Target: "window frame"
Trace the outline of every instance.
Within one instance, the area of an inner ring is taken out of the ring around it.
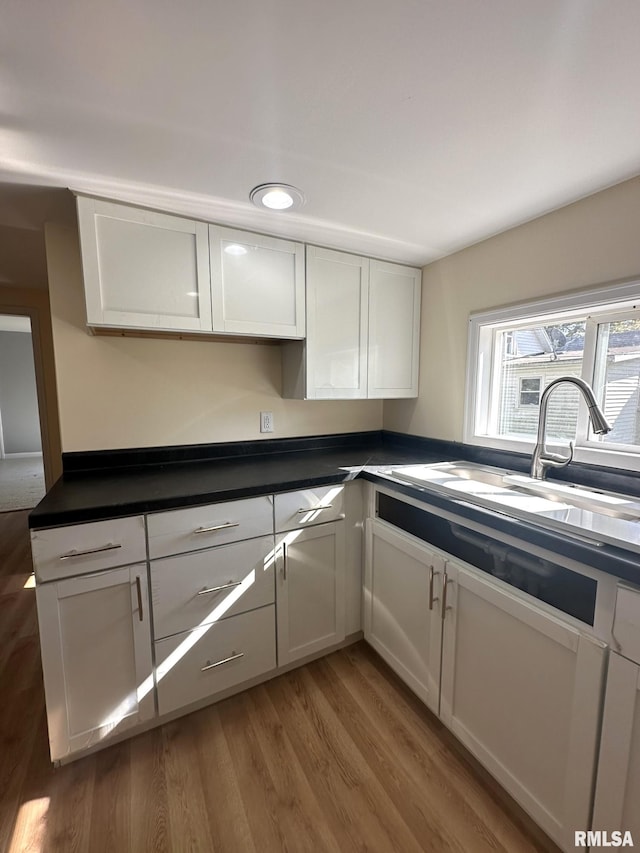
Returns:
[[[592,385],[594,380],[597,328],[599,323],[622,319],[631,312],[640,309],[640,281],[636,279],[607,286],[470,314],[469,323],[463,441],[468,444],[529,454],[533,452],[535,440],[497,435],[496,395],[492,392],[501,358],[500,347],[496,345],[497,335],[504,331],[535,324],[550,325],[559,320],[586,319],[585,343],[581,376]],[[629,449],[629,445],[614,445],[602,443],[589,434],[587,409],[581,397],[576,436],[574,458],[578,461],[636,471],[640,471],[640,449]]]

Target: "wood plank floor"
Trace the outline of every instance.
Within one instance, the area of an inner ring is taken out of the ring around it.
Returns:
[[[50,767],[33,589],[23,589],[31,568],[25,512],[0,514],[0,852],[5,853],[231,853],[311,853],[361,851],[378,853],[431,851],[435,853],[536,853],[556,850],[484,772],[458,748],[446,730],[396,678],[363,642],[210,707],[56,770]]]

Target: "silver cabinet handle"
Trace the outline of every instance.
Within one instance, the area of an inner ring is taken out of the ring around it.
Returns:
[[[110,544],[96,548],[80,551],[75,551],[75,550],[59,556],[59,560],[65,560],[108,551],[116,550],[122,548],[121,544]]]
[[[324,505],[306,508],[302,508],[297,511],[297,514],[302,514],[311,512],[320,511],[332,508],[333,506],[332,504]]]
[[[144,617],[143,616],[143,602],[142,595],[141,580],[139,576],[136,576],[136,584],[138,604],[139,619],[141,623]]]
[[[286,581],[287,577],[287,564],[286,547],[286,543],[287,542],[283,543],[283,581]]]
[[[434,576],[440,573],[434,571],[433,565],[429,565],[429,588],[428,609],[432,612],[434,602],[438,600],[438,598],[434,596]]]
[[[238,659],[244,657],[244,653],[232,653],[232,655],[226,658],[216,662],[212,663],[208,662],[205,666],[201,668],[201,672],[205,672],[212,669]]]
[[[442,607],[441,618],[444,623],[447,609],[447,587],[449,580],[445,571],[443,578],[442,603]]]
[[[231,581],[223,585],[211,588],[205,588],[199,591],[196,595],[204,595],[221,591],[242,585],[243,581],[233,582]]]
[[[220,531],[231,528],[239,527],[240,523],[238,522],[225,522],[225,523],[218,525],[207,527],[202,527],[194,530],[193,533],[196,534],[200,534]]]

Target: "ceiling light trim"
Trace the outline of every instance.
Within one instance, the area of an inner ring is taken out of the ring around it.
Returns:
[[[259,208],[277,212],[299,210],[307,202],[301,190],[289,184],[269,182],[261,184],[253,188],[249,195],[251,202]]]

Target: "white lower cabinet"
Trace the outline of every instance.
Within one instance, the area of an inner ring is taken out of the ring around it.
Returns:
[[[278,534],[276,538],[277,577],[276,588],[277,614],[278,665],[288,664],[341,642],[345,637],[345,532],[343,520]]]
[[[565,850],[574,850],[574,831],[589,828],[600,719],[600,700],[607,646],[507,589],[483,577],[481,573],[447,559],[445,585],[440,718],[546,832]]]
[[[56,761],[93,746],[155,716],[146,564],[140,564],[43,584],[36,588],[51,754],[52,761]]]
[[[611,840],[613,832],[630,832],[636,845],[640,842],[640,726],[640,589],[622,583],[618,586],[612,636],[612,642],[617,652],[610,655],[607,679],[592,830],[607,834],[607,840]],[[590,850],[604,850],[608,845],[595,846],[595,841]]]
[[[273,510],[271,497],[261,497],[204,507],[196,507],[149,516],[150,573],[154,623],[156,678],[159,714],[166,715],[207,699],[214,700],[218,694],[274,669],[276,665]],[[172,549],[183,551],[186,544],[198,546],[205,537],[209,543],[241,537],[246,530],[253,537],[212,547],[164,556]],[[193,530],[203,535],[193,536]]]
[[[465,745],[546,832],[565,850],[574,850],[574,830],[588,830],[598,744],[600,699],[607,646],[480,572],[464,565],[384,522],[369,519],[365,589],[365,638],[415,691]]]
[[[592,829],[608,834],[610,840],[614,832],[630,832],[636,845],[640,839],[640,716],[640,665],[613,652],[609,661],[600,753]],[[591,850],[604,850],[605,846],[592,846]]]
[[[444,572],[444,559],[425,545],[382,522],[369,520],[367,524],[366,556],[364,592],[364,637],[393,669],[437,715],[439,709],[439,697],[441,642],[441,614],[437,606]]]
[[[273,535],[205,550],[151,561],[151,588],[154,617],[154,636],[159,639],[205,624],[213,623],[237,614],[273,603],[274,599],[274,558]]]
[[[252,611],[201,626],[192,630],[158,641],[155,645],[158,706],[160,715],[178,710],[200,700],[206,699],[276,668],[275,631],[275,610],[273,604]]]

